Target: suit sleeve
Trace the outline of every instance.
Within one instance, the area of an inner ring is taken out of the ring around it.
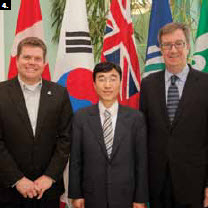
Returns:
[[[24,175],[20,170],[17,165],[15,161],[9,152],[5,144],[4,137],[3,129],[3,125],[1,113],[0,114],[0,187],[11,187],[19,180],[23,177],[24,177]]]
[[[70,198],[74,199],[83,198],[82,183],[82,165],[83,161],[82,148],[82,129],[80,124],[81,120],[76,114],[73,123],[72,136],[72,140],[70,154],[69,176],[69,187],[68,191],[69,197]]]
[[[54,153],[48,166],[44,174],[49,176],[55,180],[56,181],[63,173],[65,167],[67,163],[69,157],[70,147],[70,139],[71,123],[73,114],[68,94],[66,88],[63,92],[62,101],[60,105],[59,112],[57,127],[57,133],[56,138],[57,136],[57,141]]]
[[[141,83],[140,98],[140,106],[139,104],[140,108],[140,111],[144,112],[145,115],[146,113],[147,108],[145,107],[147,107],[146,100],[146,96],[145,89],[146,91],[145,86],[145,79],[143,79]]]
[[[135,138],[135,150],[136,160],[135,158],[136,164],[136,185],[135,198],[135,202],[140,203],[144,203],[149,201],[148,182],[148,163],[147,156],[148,158],[147,148],[147,144],[146,127],[145,120],[143,114],[139,114],[136,119],[135,126],[135,133],[136,131]]]

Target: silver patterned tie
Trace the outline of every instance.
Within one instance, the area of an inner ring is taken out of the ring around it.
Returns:
[[[169,87],[168,91],[167,106],[168,116],[171,123],[173,122],[175,115],[179,102],[179,93],[177,85],[176,87],[176,82],[179,78],[175,75],[174,75],[172,76],[171,77],[171,85]]]
[[[111,113],[107,110],[105,110],[104,113],[105,118],[103,126],[104,143],[105,143],[106,148],[109,159],[110,158],[112,150],[113,140],[113,129],[112,124]]]

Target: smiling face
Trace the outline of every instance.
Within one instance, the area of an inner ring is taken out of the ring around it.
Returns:
[[[96,75],[96,76],[94,84],[95,89],[98,95],[100,100],[104,105],[104,106],[108,108],[112,106],[113,103],[117,100],[120,89],[120,76],[118,72],[114,69],[110,70],[112,71],[104,72],[98,72]]]
[[[165,49],[161,47],[161,51],[165,62],[166,67],[170,72],[175,74],[181,72],[187,63],[187,56],[189,52],[190,46],[187,42],[186,39],[184,32],[180,29],[178,29],[174,31],[174,32],[162,35],[161,40],[161,44],[172,44],[180,42],[180,41],[184,43],[184,44],[183,48],[176,48],[174,44],[171,49]]]
[[[41,79],[42,73],[44,69],[45,64],[44,61],[44,56],[42,48],[39,47],[26,45],[27,46],[23,46],[20,54],[17,58],[17,63],[18,73],[22,81],[26,83],[31,85],[36,83],[40,81]]]

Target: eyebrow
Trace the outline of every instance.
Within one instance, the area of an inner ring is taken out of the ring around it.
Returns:
[[[180,39],[173,42],[176,42],[181,41],[186,42],[184,40]],[[168,42],[161,42],[164,43],[174,43],[170,41],[166,41]]]
[[[103,74],[101,74],[97,76],[99,77],[97,78],[105,77],[107,77]],[[108,77],[117,77],[117,75],[116,74],[112,74]]]
[[[102,74],[101,74],[97,76],[99,77],[98,78],[106,77]]]

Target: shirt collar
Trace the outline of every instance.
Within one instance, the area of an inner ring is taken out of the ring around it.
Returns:
[[[40,88],[41,90],[42,83],[42,79],[38,82],[33,85],[29,85],[22,81],[19,75],[18,76],[18,80],[20,84],[22,90],[24,90],[35,91],[35,90]]]
[[[116,115],[118,111],[119,105],[118,100],[117,102],[116,100],[110,108],[106,108],[100,100],[99,102],[99,107],[100,113],[104,115],[105,110],[107,110],[111,113],[111,117],[112,116]]]
[[[190,66],[186,65],[183,70],[179,73],[175,74],[179,79],[181,81],[185,81],[189,72],[189,67]],[[165,79],[166,81],[170,81],[172,75],[174,75],[174,74],[170,72],[166,69],[165,72]]]

